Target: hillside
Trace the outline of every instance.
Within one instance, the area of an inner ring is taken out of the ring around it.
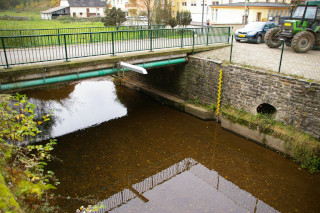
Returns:
[[[11,1],[5,0],[0,0],[0,10],[11,10],[30,11],[39,11],[48,9],[51,7],[58,6],[60,1],[61,0],[9,0]]]

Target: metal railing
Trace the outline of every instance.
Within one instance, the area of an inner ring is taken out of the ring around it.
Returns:
[[[207,45],[217,43],[229,43],[230,33],[230,27],[206,27],[202,28],[191,28],[169,29],[133,30],[113,31],[84,33],[62,34],[41,35],[19,36],[12,36],[0,37],[0,66],[8,67],[14,65],[43,62],[49,61],[62,60],[68,61],[69,59],[103,55],[114,55],[118,53],[141,51],[168,48],[202,45]]]
[[[165,25],[138,25],[134,26],[116,26],[94,27],[89,27],[71,28],[67,28],[45,29],[0,29],[0,36],[14,36],[33,35],[44,35],[65,34],[82,33],[101,32],[112,31],[133,30],[157,29],[165,28]]]

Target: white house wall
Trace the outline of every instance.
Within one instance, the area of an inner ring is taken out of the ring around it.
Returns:
[[[69,4],[67,0],[61,0],[60,2],[60,6],[69,6]]]
[[[52,15],[49,13],[41,13],[41,19],[46,20],[51,20],[52,19]]]
[[[97,7],[70,7],[70,16],[74,17],[73,16],[74,12],[76,15],[76,17],[83,18],[89,17],[87,15],[87,8],[89,8],[89,13],[93,13],[102,16],[100,17],[104,17],[105,16],[104,9],[105,11],[105,7],[99,7],[101,8]]]
[[[125,8],[125,4],[129,2],[129,0],[108,0],[107,2],[112,5],[112,7],[120,8],[122,11],[127,11],[126,6]]]
[[[178,6],[181,11],[190,11],[191,13],[193,23],[194,22],[202,22],[202,8],[203,1],[201,0],[180,0],[180,2]],[[209,19],[210,21],[211,14],[211,10],[209,6],[210,4],[211,6],[212,1],[206,0],[204,2],[205,6],[204,7],[204,22],[205,22]],[[186,6],[182,6],[182,3],[186,2]]]
[[[212,14],[211,21],[213,23],[225,24],[236,23],[242,23],[242,17],[244,14],[244,10],[242,9],[230,9],[218,8],[218,10],[214,9],[213,10],[211,14]],[[219,14],[216,14],[217,13]]]

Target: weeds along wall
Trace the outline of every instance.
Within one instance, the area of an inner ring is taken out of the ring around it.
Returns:
[[[185,65],[166,67],[148,70],[148,75],[142,75],[131,72],[126,73],[126,77],[135,81],[149,85],[157,89],[182,97],[183,99],[206,105],[216,104],[219,79],[219,70],[223,69],[222,88],[222,106],[230,104],[236,108],[240,108],[253,114],[257,114],[257,108],[262,104],[268,104],[273,106],[277,110],[273,115],[276,121],[280,121],[288,125],[293,125],[302,130],[318,138],[320,137],[320,84],[290,77],[267,72],[249,69],[233,65],[223,65],[216,61],[191,56],[188,63]]]

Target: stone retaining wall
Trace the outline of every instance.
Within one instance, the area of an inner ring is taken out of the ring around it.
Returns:
[[[254,70],[232,65],[226,66],[214,61],[190,56],[187,65],[178,66],[153,69],[148,71],[149,74],[144,76],[130,72],[125,75],[132,80],[151,85],[156,88],[173,94],[181,97],[186,100],[192,100],[207,105],[216,104],[219,73],[220,68],[223,72],[222,105],[230,104],[236,108],[241,108],[250,113],[256,114],[258,105],[265,103],[272,105],[277,110],[273,118],[286,124],[294,125],[300,129],[317,137],[320,137],[320,84],[316,83],[266,72]]]

